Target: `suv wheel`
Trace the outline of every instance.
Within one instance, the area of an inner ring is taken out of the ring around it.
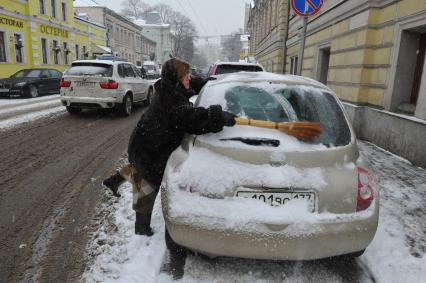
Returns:
[[[149,88],[147,97],[146,101],[146,105],[150,105],[152,103],[153,89],[151,88]]]
[[[132,111],[133,101],[132,103],[132,99],[127,93],[123,98],[123,100],[121,104],[120,105],[119,109],[120,113],[124,116],[130,116]]]
[[[67,106],[66,109],[68,112],[69,113],[72,115],[76,115],[80,113],[81,113],[82,109],[81,108],[71,107]]]

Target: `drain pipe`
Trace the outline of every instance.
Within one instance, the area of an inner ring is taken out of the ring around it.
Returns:
[[[283,62],[282,70],[282,74],[285,74],[286,70],[286,64],[287,50],[286,43],[288,39],[289,30],[290,18],[290,2],[291,1],[287,0],[286,15],[286,25],[284,34],[283,39],[283,58],[282,62]]]
[[[308,17],[303,17],[303,25],[302,29],[300,47],[299,52],[299,56],[297,70],[297,75],[301,76],[302,72],[303,61],[305,45],[306,33],[307,29],[307,25]]]

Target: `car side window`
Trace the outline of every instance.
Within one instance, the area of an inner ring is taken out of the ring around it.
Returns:
[[[135,73],[134,73],[132,68],[131,65],[126,64],[124,65],[125,73],[126,77],[136,77]]]
[[[50,76],[51,77],[56,78],[60,78],[61,76],[59,72],[55,70],[49,70]]]
[[[139,69],[133,65],[131,65],[133,70],[137,77],[142,77],[142,75]]]
[[[48,71],[50,70],[43,70],[40,74],[40,78],[50,78],[51,76],[50,72]]]
[[[118,72],[119,76],[123,78],[125,77],[124,64],[119,64],[118,67]]]

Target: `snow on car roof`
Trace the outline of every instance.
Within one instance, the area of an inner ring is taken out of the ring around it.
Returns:
[[[214,64],[216,65],[235,65],[252,66],[259,66],[263,68],[259,63],[240,62],[223,61],[219,61]]]
[[[216,75],[217,80],[211,81],[209,85],[212,86],[217,84],[237,82],[249,83],[262,82],[268,82],[281,83],[291,85],[298,85],[311,86],[331,91],[328,87],[321,83],[317,81],[307,77],[292,75],[284,75],[266,72],[239,72],[233,73],[220,75]]]
[[[112,65],[120,63],[129,63],[127,62],[120,61],[106,60],[75,60],[77,61],[73,61],[72,64],[77,63],[92,63],[105,64]]]

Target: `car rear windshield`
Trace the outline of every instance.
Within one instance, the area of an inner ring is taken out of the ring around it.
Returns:
[[[154,65],[144,65],[143,67],[147,70],[155,70],[155,69]]]
[[[215,104],[220,104],[222,108],[238,116],[249,119],[277,122],[305,121],[308,122],[319,122],[323,133],[312,142],[318,144],[324,144],[328,146],[338,146],[350,144],[351,138],[350,130],[342,110],[335,97],[330,93],[326,91],[311,87],[301,86],[288,86],[281,84],[260,83],[248,84],[227,83],[225,84],[219,84],[208,87],[201,95],[198,104],[205,107]]]
[[[224,65],[218,65],[216,71],[216,75],[231,73],[239,72],[242,71],[255,72],[259,72],[263,71],[261,67],[254,65],[228,65],[222,64]]]
[[[94,63],[73,63],[71,68],[67,70],[66,75],[79,76],[94,76],[111,77],[113,73],[113,65]]]

